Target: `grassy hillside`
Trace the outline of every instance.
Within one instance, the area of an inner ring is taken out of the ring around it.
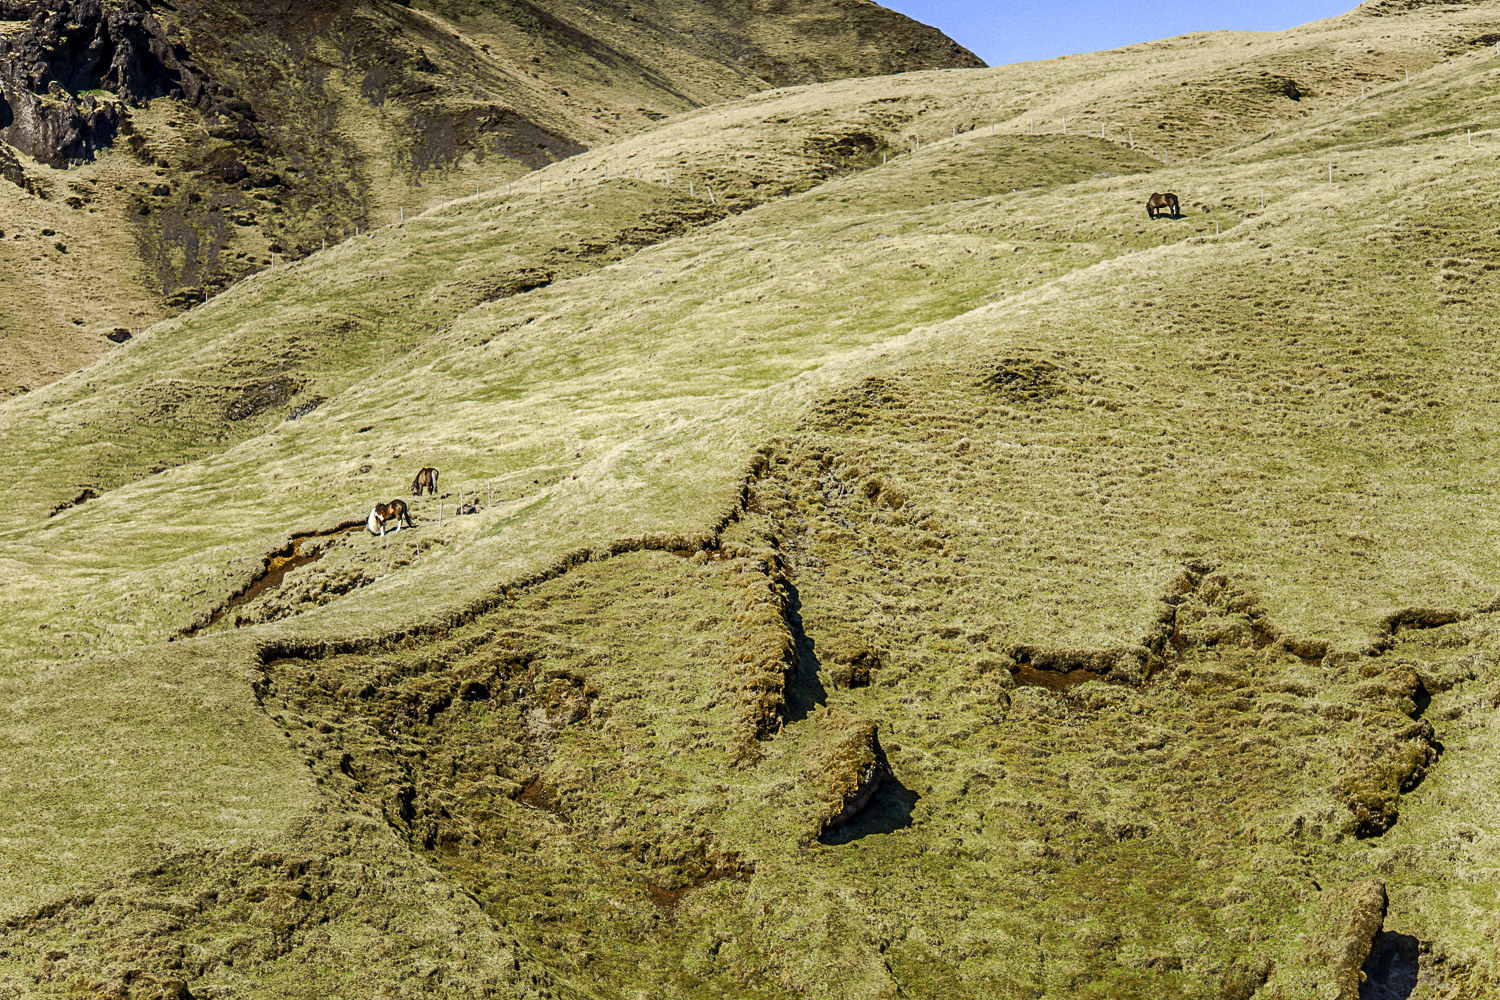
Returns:
[[[1086,60],[795,87],[700,111],[248,279],[72,375],[0,405],[0,437],[31,478],[3,535],[6,843],[0,978],[12,992],[172,995],[1223,997],[1486,997],[1494,992],[1496,638],[1493,465],[1495,125],[1484,110],[1500,58],[1480,46],[1500,6],[1367,8],[1252,43],[1268,52],[1331,51],[1323,65],[1376,75],[1432,46],[1411,82],[1323,98],[1316,116],[1185,99],[1178,133],[1191,158],[999,115],[997,80],[1081,94]],[[1095,91],[1166,109],[1140,81],[1230,60],[1230,38],[1179,40],[1094,56]],[[418,527],[376,539],[357,526],[426,464],[442,469],[442,497],[409,498]],[[1184,218],[1147,220],[1147,194],[1179,194]]]
[[[774,17],[750,4],[362,3],[295,2],[274,7],[228,0],[178,6],[122,0],[49,6],[21,0],[0,13],[0,85],[8,106],[0,123],[0,193],[8,235],[0,259],[8,278],[0,292],[0,396],[29,391],[110,351],[113,341],[175,314],[279,260],[297,260],[328,245],[640,130],[669,115],[776,86],[939,67],[978,66],[981,62],[938,32],[871,3],[819,0],[780,5]]]

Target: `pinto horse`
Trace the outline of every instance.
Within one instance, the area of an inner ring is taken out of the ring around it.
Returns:
[[[411,496],[421,496],[425,488],[429,495],[436,493],[438,486],[439,470],[429,467],[421,469],[413,481],[411,487]]]
[[[394,531],[399,531],[403,522],[409,527],[414,527],[405,502],[398,498],[387,503],[374,505],[367,521],[367,530],[373,535],[384,537],[386,522],[394,522]]]
[[[1149,218],[1156,219],[1165,211],[1170,210],[1170,217],[1174,219],[1180,218],[1179,201],[1176,195],[1172,193],[1151,193],[1146,206]]]

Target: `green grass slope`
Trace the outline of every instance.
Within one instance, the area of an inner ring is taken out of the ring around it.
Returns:
[[[0,407],[0,432],[33,483],[4,534],[7,846],[0,979],[14,992],[231,995],[1359,997],[1360,974],[1414,997],[1492,995],[1496,663],[1491,436],[1494,425],[1493,133],[1480,104],[1497,61],[1477,54],[1252,140],[1169,165],[1106,138],[976,128],[906,153],[893,121],[868,144],[814,141],[922,88],[935,119],[994,96],[983,73],[931,74],[791,90],[665,122],[658,131],[257,276],[82,371]],[[1477,6],[1397,14],[1375,7],[1288,35],[1459,37],[1495,12]],[[444,497],[411,500],[418,528],[381,538],[335,531],[398,494],[422,465],[442,468]],[[636,175],[627,154],[686,147],[699,128],[697,160],[662,154],[675,176]],[[1181,195],[1184,219],[1147,221],[1143,200],[1158,189]]]

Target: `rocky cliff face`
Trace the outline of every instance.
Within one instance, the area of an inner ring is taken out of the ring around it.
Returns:
[[[254,116],[249,103],[232,95],[196,65],[176,32],[154,17],[149,5],[128,0],[106,3],[101,0],[0,1],[0,23],[9,22],[11,30],[0,37],[0,139],[50,167],[64,167],[91,161],[100,149],[112,145],[123,126],[128,127],[129,111],[162,96],[183,101],[215,120],[229,120],[228,133],[242,133],[245,118]]]

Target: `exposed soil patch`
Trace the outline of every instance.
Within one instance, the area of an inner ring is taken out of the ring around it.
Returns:
[[[97,498],[99,494],[92,488],[83,488],[73,499],[59,503],[47,514],[51,518],[64,510],[81,505],[88,500]]]
[[[548,784],[539,775],[527,784],[516,798],[517,802],[528,807],[553,814],[566,822],[569,814],[560,804],[556,787]]]
[[[664,911],[671,912],[689,892],[715,882],[729,880],[749,883],[755,872],[755,863],[741,860],[733,853],[729,857],[705,859],[709,867],[701,874],[691,878],[683,884],[670,889],[652,882],[647,885],[647,893],[651,900]]]
[[[1077,669],[1062,671],[1035,668],[1031,663],[1019,663],[1015,675],[1016,686],[1025,686],[1038,687],[1057,692],[1064,691],[1090,681],[1104,679],[1102,674],[1085,669]]]

